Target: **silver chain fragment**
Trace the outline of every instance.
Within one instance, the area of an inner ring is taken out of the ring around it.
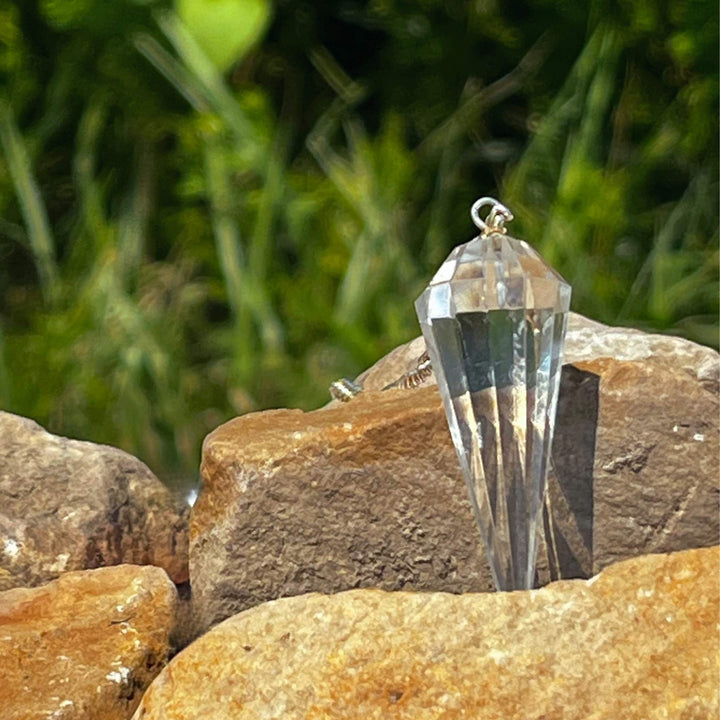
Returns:
[[[405,373],[396,380],[383,387],[382,391],[393,389],[415,389],[424,383],[432,374],[432,365],[427,350],[417,359],[415,368]],[[362,385],[346,378],[342,378],[332,383],[329,388],[331,397],[342,402],[347,402],[364,390]]]

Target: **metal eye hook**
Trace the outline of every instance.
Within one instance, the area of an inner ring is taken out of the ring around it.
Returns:
[[[482,231],[482,235],[488,235],[493,233],[506,234],[506,229],[504,224],[513,220],[514,216],[510,210],[494,198],[488,197],[481,197],[472,205],[470,213],[474,224]],[[492,207],[485,220],[480,217],[480,209],[488,205]]]

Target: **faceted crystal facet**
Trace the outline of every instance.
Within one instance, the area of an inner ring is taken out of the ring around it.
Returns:
[[[533,587],[539,527],[551,446],[571,288],[527,243],[496,233],[473,240],[454,249],[416,303],[416,309],[445,408],[450,430],[498,590],[524,589]]]

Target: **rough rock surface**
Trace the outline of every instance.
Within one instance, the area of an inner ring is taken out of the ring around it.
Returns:
[[[202,465],[203,489],[192,514],[190,559],[194,601],[199,627],[206,627],[252,605],[283,596],[366,587],[461,592],[490,590],[492,586],[436,388],[431,385],[417,389],[362,393],[350,402],[307,413],[283,410],[247,415],[221,426],[205,440]],[[710,386],[717,353],[676,338],[649,339],[643,333],[597,328],[591,324],[594,348],[614,350],[621,359],[595,357],[575,344],[576,366],[564,367],[560,396],[544,547],[539,562],[538,585],[555,578],[588,577],[613,561],[643,554],[714,545],[718,537],[718,396]],[[396,367],[380,381],[385,384],[399,375]]]
[[[611,563],[638,553],[668,551],[716,545],[719,532],[718,501],[720,497],[718,462],[720,456],[718,422],[718,397],[682,369],[650,364],[598,360],[577,363],[576,367],[600,375],[600,397],[594,469],[593,566],[595,572]]]
[[[52,580],[64,572],[124,563],[153,564],[164,568],[176,583],[187,581],[187,505],[172,495],[141,461],[116,448],[68,439],[48,433],[34,421],[0,411],[0,590],[21,586],[34,586]]]
[[[109,568],[68,573],[57,580],[39,588],[17,588],[0,593],[0,667],[3,673],[0,688],[0,707],[3,720],[98,720],[127,720],[135,710],[143,692],[167,661],[176,600],[175,587],[162,569],[148,566],[121,565]]]
[[[717,717],[720,662],[718,647],[718,548],[638,558],[610,567],[592,580],[559,581],[537,591],[456,595],[355,590],[333,596],[307,595],[267,603],[226,620],[177,656],[152,684],[135,715],[135,720],[177,720],[200,717],[206,720],[281,718],[288,720],[394,719],[431,720],[441,718],[583,720],[590,718],[709,720]]]
[[[357,587],[378,587],[388,590],[406,589],[487,590],[493,588],[489,569],[478,549],[478,536],[435,389],[414,392],[370,393],[343,407],[306,413],[298,410],[279,410],[246,415],[218,428],[205,441],[202,468],[204,486],[192,513],[190,562],[193,602],[201,629],[237,612],[267,600],[314,591],[335,592]]]
[[[570,313],[565,348],[565,362],[569,364],[603,358],[612,358],[618,361],[641,362],[648,364],[668,365],[681,369],[708,389],[717,391],[720,380],[720,359],[715,351],[682,338],[666,335],[645,333],[635,329],[608,326],[589,319],[576,313]],[[414,367],[418,358],[425,350],[424,339],[420,336],[390,352],[356,379],[368,390],[380,390]],[[436,383],[432,375],[427,381],[428,385]]]

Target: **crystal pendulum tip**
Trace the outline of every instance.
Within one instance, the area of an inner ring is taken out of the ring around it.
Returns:
[[[505,224],[514,218],[510,210],[493,198],[482,197],[472,205],[471,218],[481,231],[480,236],[454,249],[415,304],[447,416],[450,430],[497,588],[505,590],[533,587],[539,528],[553,431],[565,332],[570,299],[570,286],[524,241],[507,236]],[[491,209],[484,220],[479,212],[487,206]]]

